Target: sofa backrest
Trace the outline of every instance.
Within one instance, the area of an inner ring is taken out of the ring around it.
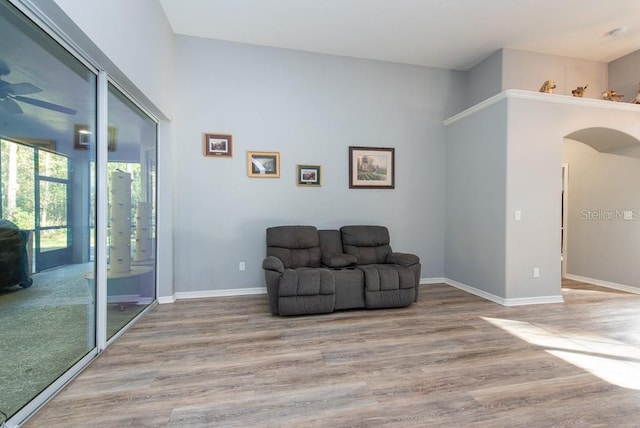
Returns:
[[[267,256],[275,256],[281,260],[285,268],[295,269],[301,267],[320,267],[321,263],[321,256],[319,238],[317,228],[313,226],[279,226],[267,228]]]
[[[383,226],[363,226],[358,225],[354,226],[344,226],[340,229],[344,252],[356,256],[358,264],[364,264],[385,263],[387,255],[391,253],[390,241],[388,229]]]
[[[339,230],[319,230],[318,232],[320,243],[321,251],[322,255],[336,254],[340,254],[344,253],[341,237],[341,234]]]

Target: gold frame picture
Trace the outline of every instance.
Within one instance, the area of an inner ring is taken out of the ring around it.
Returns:
[[[280,152],[257,152],[251,151],[247,153],[247,166],[248,176],[254,178],[280,178]]]

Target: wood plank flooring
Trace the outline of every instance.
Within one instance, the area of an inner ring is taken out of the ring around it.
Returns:
[[[27,427],[219,427],[412,427],[640,427],[640,296],[569,281],[564,282],[564,304],[503,307],[443,284],[422,286],[418,303],[404,309],[344,311],[326,315],[282,318],[269,315],[266,296],[245,296],[181,301],[156,307],[28,422]]]

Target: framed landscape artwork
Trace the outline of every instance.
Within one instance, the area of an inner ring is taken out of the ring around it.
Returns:
[[[204,134],[204,155],[214,157],[214,156],[223,157],[232,157],[232,136],[224,134]]]
[[[378,189],[395,189],[395,184],[394,180],[395,168],[394,160],[395,148],[359,147],[349,146],[349,188]]]
[[[256,178],[280,178],[280,156],[279,152],[248,152],[247,157],[247,162],[248,176]]]
[[[297,186],[321,186],[321,165],[296,165],[297,177]]]

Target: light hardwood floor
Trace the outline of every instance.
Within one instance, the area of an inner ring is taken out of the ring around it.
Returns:
[[[564,282],[564,304],[503,307],[443,284],[422,286],[419,302],[405,309],[339,312],[326,315],[282,318],[269,315],[266,296],[248,296],[180,301],[156,307],[28,422],[27,427],[215,427],[219,426],[256,427],[396,427],[415,426],[438,427],[640,427],[640,296],[573,282]]]

